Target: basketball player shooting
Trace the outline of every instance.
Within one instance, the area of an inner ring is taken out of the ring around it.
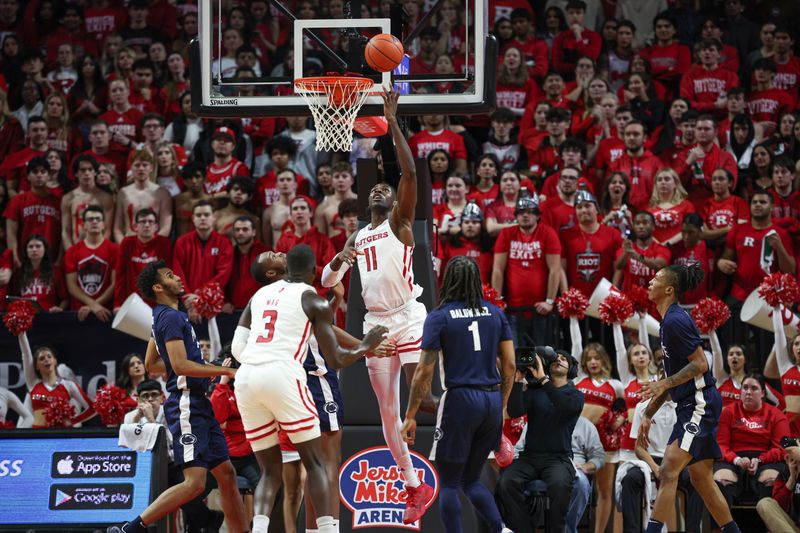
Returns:
[[[368,202],[371,218],[370,223],[349,238],[344,248],[323,270],[322,286],[332,287],[341,280],[348,269],[357,261],[362,287],[362,297],[367,311],[364,321],[364,332],[381,323],[389,329],[388,339],[396,343],[398,357],[382,358],[369,357],[366,362],[372,386],[378,400],[384,437],[395,461],[404,476],[407,498],[403,521],[407,524],[414,523],[422,517],[434,492],[432,487],[420,481],[413,467],[410,454],[401,432],[399,381],[401,370],[405,373],[406,381],[410,387],[420,356],[420,346],[426,310],[423,304],[417,301],[423,290],[414,283],[412,257],[414,247],[413,224],[417,199],[417,180],[411,151],[397,120],[398,93],[388,88],[382,94],[384,102],[384,114],[394,140],[401,174],[396,193],[387,183],[378,183],[370,191]],[[436,412],[436,402],[429,392],[422,402],[421,411]]]

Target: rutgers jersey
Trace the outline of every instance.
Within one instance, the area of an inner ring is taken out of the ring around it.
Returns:
[[[308,350],[308,342],[312,332],[311,324],[302,306],[302,294],[310,290],[316,295],[316,290],[310,285],[303,283],[294,283],[282,280],[258,289],[251,301],[251,326],[246,348],[239,358],[240,362],[253,365],[292,360],[302,365]]]
[[[373,229],[368,225],[358,231],[354,244],[362,286],[362,297],[367,310],[377,312],[391,311],[418,297],[422,292],[422,288],[414,283],[412,254],[414,247],[405,245],[394,235],[388,219]]]

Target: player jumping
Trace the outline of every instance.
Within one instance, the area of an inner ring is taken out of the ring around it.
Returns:
[[[236,369],[205,364],[195,333],[186,314],[178,310],[178,301],[185,293],[182,281],[162,260],[145,266],[137,281],[139,290],[147,297],[155,300],[157,305],[153,308],[153,334],[148,343],[144,364],[149,372],[168,374],[166,389],[169,395],[164,405],[164,414],[173,438],[174,462],[183,468],[184,481],[167,489],[137,517],[121,526],[110,526],[107,533],[144,533],[149,525],[178,509],[204,492],[208,470],[218,481],[222,507],[231,532],[245,532],[249,530],[242,498],[239,493],[235,469],[230,461],[225,437],[216,421],[210,401],[206,397],[210,378],[223,375],[234,378]]]
[[[296,447],[306,469],[310,496],[317,514],[317,528],[320,533],[337,533],[339,524],[334,521],[329,485],[321,439],[319,418],[306,382],[306,374],[302,363],[307,354],[309,337],[314,333],[322,351],[337,360],[346,360],[360,357],[380,344],[388,330],[380,325],[371,329],[356,349],[346,350],[338,346],[332,325],[333,313],[328,302],[319,296],[311,285],[316,275],[316,258],[308,245],[297,245],[286,254],[287,277],[259,289],[250,301],[249,312],[243,313],[236,336],[241,338],[242,329],[249,329],[245,349],[239,354],[241,344],[238,340],[233,354],[242,364],[237,374],[237,402],[247,438],[261,468],[262,476],[255,493],[253,533],[267,533],[270,514],[281,483],[282,460],[277,430],[283,429]]]
[[[695,289],[703,280],[703,272],[697,263],[689,266],[675,265],[662,268],[650,282],[649,297],[656,305],[663,319],[660,329],[660,335],[666,379],[643,384],[639,394],[644,398],[652,398],[643,416],[638,438],[639,444],[646,449],[649,443],[648,435],[652,418],[667,398],[668,393],[676,404],[677,420],[669,440],[660,469],[660,485],[646,533],[660,533],[665,522],[672,512],[679,475],[687,465],[692,483],[723,533],[739,533],[739,529],[719,488],[713,478],[713,462],[722,455],[716,439],[716,432],[722,408],[722,401],[703,350],[698,329],[691,317],[679,304],[679,300],[686,291]]]
[[[326,287],[332,287],[341,280],[349,267],[357,261],[362,287],[362,296],[367,312],[364,319],[364,332],[376,324],[384,324],[389,330],[389,337],[397,346],[398,357],[366,359],[369,377],[379,405],[384,437],[394,459],[404,476],[407,498],[403,521],[407,524],[414,523],[422,517],[434,492],[432,487],[420,481],[413,467],[408,447],[401,435],[399,380],[402,367],[409,387],[420,357],[420,345],[426,312],[424,305],[416,300],[423,290],[414,283],[412,260],[414,246],[413,225],[417,196],[417,181],[411,151],[396,119],[398,94],[388,88],[383,94],[384,114],[394,139],[401,173],[396,196],[392,187],[385,183],[378,183],[370,191],[368,203],[371,215],[371,223],[349,237],[343,250],[323,269],[322,284]],[[435,411],[435,403],[430,393],[423,401],[423,410]]]

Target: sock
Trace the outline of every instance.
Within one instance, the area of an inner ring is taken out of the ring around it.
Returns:
[[[396,462],[401,471],[406,485],[412,488],[419,487],[421,483],[413,466],[410,455],[407,453]]]
[[[644,533],[661,533],[664,524],[662,522],[652,519],[651,518]]]
[[[318,529],[314,529],[306,528],[305,531],[305,533],[319,533],[319,531]]]
[[[338,523],[334,523],[334,520],[332,516],[324,516],[322,517],[318,517],[316,521],[319,533],[339,533]]]
[[[741,533],[739,528],[735,521],[732,520],[732,521],[722,526],[721,525],[721,529],[722,533]]]
[[[147,528],[143,522],[140,516],[138,516],[132,520],[122,528],[124,533],[134,533],[145,532]]]
[[[270,519],[265,515],[254,515],[253,520],[252,533],[267,533],[269,525]]]

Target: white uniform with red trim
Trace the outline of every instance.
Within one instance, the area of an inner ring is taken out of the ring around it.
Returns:
[[[258,290],[250,302],[252,317],[247,345],[239,359],[242,364],[236,375],[236,396],[247,439],[254,451],[263,450],[279,444],[278,428],[283,429],[293,443],[304,442],[320,436],[318,413],[306,384],[306,372],[301,364],[307,352],[309,339],[312,333],[312,326],[302,307],[302,295],[309,291],[316,293],[315,288],[303,283],[292,283],[282,279]]]
[[[377,324],[389,328],[388,338],[397,343],[400,364],[419,362],[420,345],[426,312],[424,305],[415,299],[422,293],[422,288],[414,283],[412,254],[415,247],[404,245],[393,232],[388,219],[373,229],[370,224],[359,230],[354,243],[362,287],[362,296],[367,312],[364,321],[364,334]],[[396,358],[368,358],[367,363],[370,373],[390,371],[390,367],[395,366]]]

